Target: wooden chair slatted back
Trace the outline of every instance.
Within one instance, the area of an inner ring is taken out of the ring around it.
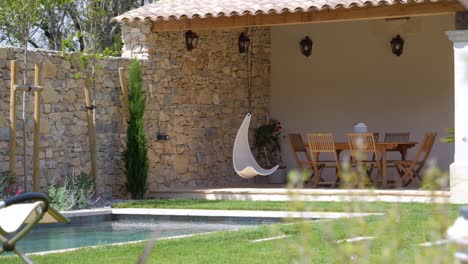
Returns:
[[[437,136],[437,133],[433,132],[429,133],[426,133],[421,144],[419,149],[415,156],[414,162],[422,162],[423,165],[431,153],[431,151],[434,143]],[[422,157],[422,159],[418,158]]]
[[[348,142],[350,146],[351,156],[352,159],[355,164],[358,164],[364,161],[370,161],[376,164],[380,172],[381,169],[381,165],[378,159],[378,155],[376,147],[375,138],[373,133],[353,133],[348,135]],[[369,160],[369,155],[371,156]]]
[[[350,149],[352,153],[358,152],[371,153],[376,153],[376,151],[375,138],[373,133],[354,133],[346,135],[348,136],[348,142],[350,146]]]
[[[402,133],[385,133],[384,140],[384,142],[408,142],[410,137],[410,133],[409,132],[406,132]]]
[[[322,152],[336,152],[333,135],[331,134],[308,134],[308,140],[310,148],[311,153]]]
[[[333,134],[329,133],[323,134],[308,134],[307,136],[309,144],[309,149],[312,155],[312,162],[315,170],[317,170],[317,163],[319,162],[318,158],[320,153],[332,153],[335,161],[338,172],[339,174],[340,170],[339,161],[335,146]]]

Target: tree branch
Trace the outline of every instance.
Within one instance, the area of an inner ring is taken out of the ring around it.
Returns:
[[[40,46],[31,39],[28,39],[29,44],[31,44],[34,48],[38,49],[36,48],[40,48]]]
[[[82,31],[82,27],[79,19],[77,14],[74,9],[71,5],[67,5],[66,8],[67,11],[71,18],[73,22],[74,27],[77,33],[79,33],[81,34],[78,34],[78,39],[80,46],[80,51],[84,51],[85,47],[84,38],[83,40]]]

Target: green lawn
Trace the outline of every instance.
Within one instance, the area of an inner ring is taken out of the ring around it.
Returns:
[[[389,208],[393,208],[395,204],[389,203],[358,203],[360,204],[341,202],[311,202],[305,203],[282,201],[243,201],[221,200],[209,200],[187,199],[153,199],[149,200],[134,201],[114,204],[112,208],[150,208],[173,209],[199,209],[222,210],[247,210],[270,211],[306,210],[309,211],[334,212],[341,212],[348,211],[354,207],[359,205],[359,209],[365,210],[367,209],[373,212],[386,212]]]
[[[158,241],[148,263],[292,263],[296,261],[302,263],[453,263],[453,249],[446,246],[437,246],[425,249],[417,246],[418,243],[440,239],[457,215],[457,206],[449,205],[434,205],[410,203],[363,203],[359,204],[326,202],[301,204],[293,206],[285,202],[200,201],[187,200],[153,200],[116,205],[116,207],[195,208],[209,209],[280,210],[302,207],[312,211],[351,211],[384,212],[386,216],[376,216],[364,218],[331,220],[283,225],[264,226],[237,231],[222,232],[179,239]],[[94,249],[85,249],[74,252],[33,257],[36,263],[135,263],[145,244],[134,244],[121,246],[110,246]],[[357,236],[375,236],[376,240],[366,242],[337,244],[336,240],[348,238]],[[290,236],[284,239],[255,243],[249,241],[278,235],[285,234]],[[20,263],[16,258],[2,258],[0,263]]]
[[[178,209],[201,209],[224,210],[263,210],[261,211],[270,210],[274,211],[285,210],[292,204],[289,202],[279,202],[257,201],[241,201],[219,200],[206,200],[184,199],[154,199],[150,200],[145,200],[114,204],[112,208],[155,208]]]

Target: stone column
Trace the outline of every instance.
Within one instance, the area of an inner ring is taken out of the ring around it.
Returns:
[[[122,23],[122,38],[124,45],[122,55],[122,57],[127,58],[136,58],[140,60],[148,60],[148,50],[147,35],[151,34],[151,23],[144,23],[135,23],[130,25],[126,23]]]
[[[451,197],[450,199],[452,203],[468,203],[468,30],[447,31],[448,38],[453,42],[454,52],[454,83],[455,89],[454,93],[455,99],[455,153],[454,162],[450,167],[450,187]]]

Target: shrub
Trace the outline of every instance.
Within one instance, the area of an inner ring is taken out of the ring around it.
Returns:
[[[77,176],[73,175],[66,177],[65,181],[63,185],[53,183],[48,185],[46,190],[49,196],[51,204],[53,207],[59,210],[69,210],[82,209],[87,207],[90,203],[89,201],[93,198],[94,194],[95,186],[95,180],[91,177],[83,173]]]
[[[254,142],[253,149],[255,150],[258,159],[261,164],[265,166],[273,166],[273,164],[279,164],[281,161],[281,130],[282,128],[280,122],[274,119],[271,119],[268,124],[260,126],[254,130]]]
[[[132,198],[142,199],[147,189],[148,165],[147,151],[148,147],[147,140],[144,128],[144,124],[143,120],[145,108],[145,98],[142,87],[142,82],[140,62],[137,60],[133,60],[130,67],[129,76],[128,94],[129,98],[129,108],[130,116],[128,121],[127,138],[126,148],[123,153],[124,167],[127,178],[126,188],[127,192],[131,194]]]
[[[16,178],[7,171],[5,172],[0,173],[0,199],[5,199],[22,193],[23,191],[20,189],[18,184]]]

